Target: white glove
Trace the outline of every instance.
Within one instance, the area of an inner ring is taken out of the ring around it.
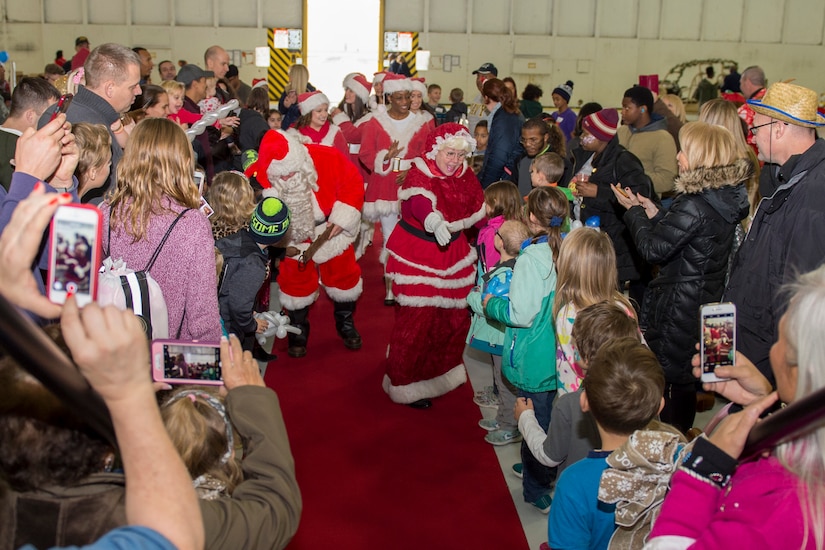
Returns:
[[[448,227],[448,224],[440,214],[436,212],[432,212],[424,219],[424,227],[427,232],[433,233],[439,245],[444,246],[448,245],[450,243],[452,236]]]

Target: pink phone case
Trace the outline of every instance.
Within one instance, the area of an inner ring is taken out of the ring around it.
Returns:
[[[222,385],[220,359],[219,355],[220,349],[219,344],[176,340],[172,339],[152,340],[151,352],[152,362],[152,376],[154,381],[175,384]]]
[[[49,245],[49,268],[47,284],[47,293],[51,301],[58,303],[65,303],[65,293],[70,292],[76,295],[81,306],[97,299],[98,276],[102,258],[102,215],[94,205],[70,204],[59,207],[51,222]],[[66,209],[75,209],[93,213],[93,226],[65,220],[61,222],[56,221],[61,210],[66,211]],[[67,224],[62,230],[57,228],[58,223]],[[74,222],[76,229],[69,229]],[[81,295],[89,297],[81,299]]]

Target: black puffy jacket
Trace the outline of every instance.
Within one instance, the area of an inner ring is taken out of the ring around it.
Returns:
[[[597,196],[593,198],[583,198],[580,213],[581,221],[585,222],[590,216],[598,215],[600,219],[600,228],[610,236],[615,248],[619,281],[638,280],[644,269],[649,269],[637,252],[629,232],[621,220],[624,209],[618,202],[610,187],[613,183],[619,183],[622,188],[628,187],[635,193],[650,198],[654,196],[651,180],[645,173],[643,166],[638,158],[618,143],[618,138],[614,137],[605,148],[592,162],[593,170],[589,178],[589,182],[597,184]],[[577,174],[589,156],[582,148],[572,151],[575,161],[573,174]]]
[[[750,161],[740,160],[733,165],[688,171],[678,177],[675,184],[678,195],[667,213],[660,212],[653,220],[648,219],[642,207],[631,207],[623,218],[643,259],[660,266],[659,274],[649,285],[641,311],[640,321],[648,344],[661,363],[668,383],[689,384],[696,381],[691,372],[691,357],[696,353],[695,345],[699,340],[699,307],[704,303],[719,301],[723,293],[727,268],[737,223],[748,215],[748,197],[743,182],[752,172]]]

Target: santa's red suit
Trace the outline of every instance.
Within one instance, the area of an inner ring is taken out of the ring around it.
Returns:
[[[361,345],[360,337],[354,327],[355,302],[362,292],[361,268],[356,262],[352,244],[359,231],[364,192],[359,173],[346,156],[334,148],[321,145],[303,144],[295,137],[281,131],[267,131],[261,143],[258,160],[247,169],[247,175],[255,175],[264,190],[262,195],[278,197],[288,206],[291,214],[290,230],[278,246],[293,247],[302,253],[332,225],[341,229],[318,248],[311,260],[302,265],[301,256],[287,257],[281,262],[278,280],[281,303],[288,313],[293,325],[305,330],[301,336],[290,335],[290,356],[301,356],[306,353],[309,324],[306,318],[309,306],[318,298],[320,282],[335,305],[336,326],[347,347],[357,350]]]
[[[469,144],[475,144],[466,128],[457,124],[444,124],[430,134],[426,148],[427,154],[415,160],[399,193],[401,204],[401,220],[387,243],[388,257],[386,268],[387,276],[391,278],[397,303],[395,324],[392,332],[383,387],[393,401],[408,404],[443,395],[466,381],[466,373],[462,361],[465,337],[470,324],[466,298],[476,282],[476,253],[467,240],[464,230],[483,220],[485,216],[484,196],[478,180],[465,162],[452,176],[446,176],[440,171],[434,159],[438,149],[450,138],[459,137]],[[427,218],[440,216],[447,224],[451,241],[441,246],[428,226]]]

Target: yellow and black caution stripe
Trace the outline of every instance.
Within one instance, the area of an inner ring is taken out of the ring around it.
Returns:
[[[300,52],[295,52],[288,49],[274,48],[274,35],[276,29],[271,28],[267,30],[267,42],[270,52],[270,64],[267,75],[267,80],[269,96],[270,101],[277,101],[287,86],[289,79],[288,74],[290,66],[294,63],[295,59],[300,55]]]
[[[403,53],[403,54],[407,60],[407,63],[410,69],[411,75],[413,77],[417,77],[418,73],[417,68],[415,64],[416,53],[419,49],[419,32],[412,32],[412,51]]]

